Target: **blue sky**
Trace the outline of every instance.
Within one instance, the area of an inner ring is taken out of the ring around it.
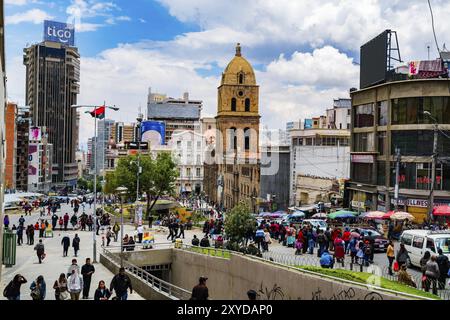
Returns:
[[[260,110],[263,124],[273,128],[283,128],[285,122],[323,114],[331,105],[334,98],[348,97],[349,88],[359,86],[359,46],[389,27],[398,32],[402,56],[405,61],[426,58],[426,47],[431,44],[433,57],[437,58],[426,0],[320,0],[123,0],[5,0],[8,98],[24,105],[25,69],[22,63],[22,50],[27,44],[41,41],[43,34],[43,20],[49,18],[64,22],[70,18],[76,25],[76,42],[81,54],[81,90],[78,103],[97,104],[104,100],[121,107],[121,111],[110,117],[133,122],[139,105],[145,107],[148,89],[180,98],[185,91],[189,91],[192,98],[204,100],[203,116],[214,116],[217,108],[217,89],[222,71],[233,57],[236,43],[241,42],[243,54],[255,68],[257,81],[260,86]],[[450,0],[432,0],[435,13],[436,29],[440,44],[445,43],[450,25]],[[83,115],[80,129],[82,142],[93,134],[90,119]]]

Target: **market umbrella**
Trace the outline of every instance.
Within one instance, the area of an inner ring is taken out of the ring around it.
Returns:
[[[290,218],[304,217],[305,215],[305,213],[301,211],[295,211],[295,212],[287,216]]]
[[[354,212],[342,210],[336,212],[334,212],[328,215],[329,220],[330,219],[343,218],[350,218],[355,217],[355,214],[357,213]]]
[[[412,215],[406,212],[404,212],[398,211],[400,212],[396,212],[390,216],[390,219],[393,220],[409,220],[411,221],[415,219]]]
[[[258,215],[261,217],[268,217],[273,213],[267,212],[262,212]]]
[[[363,212],[357,217],[360,218],[364,218],[371,212]]]
[[[370,211],[372,212],[367,212],[369,213],[365,215],[364,218],[369,219],[382,219],[382,218],[385,214],[384,212],[378,211]]]
[[[313,215],[312,214],[312,218],[326,218],[329,216],[325,213],[317,213]]]
[[[450,206],[446,205],[447,206],[440,206],[434,207],[433,211],[433,215],[438,216],[450,216]]]
[[[390,217],[396,212],[392,211],[388,211],[387,213],[383,215],[382,219],[390,219]]]

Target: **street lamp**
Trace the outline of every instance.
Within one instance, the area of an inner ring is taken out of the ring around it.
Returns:
[[[428,111],[423,111],[424,115],[428,116],[434,123],[434,130],[433,145],[432,166],[432,175],[430,193],[428,207],[428,219],[431,224],[431,221],[434,204],[434,189],[436,177],[436,164],[437,156],[438,134],[438,129],[439,131],[438,123],[437,119],[431,115],[432,114]]]
[[[93,263],[97,263],[96,243],[97,223],[97,213],[96,209],[97,199],[97,142],[98,138],[97,131],[97,115],[95,115],[94,126],[95,141],[94,146],[94,205],[93,212],[94,210],[93,219]],[[88,108],[96,110],[100,106],[86,105],[72,105],[71,108],[75,109]],[[105,109],[110,109],[118,112],[119,108],[115,106],[106,106],[106,102],[104,105]],[[84,113],[90,113],[88,110]]]
[[[358,191],[357,203],[358,211],[358,217],[360,214],[361,208],[360,204],[361,200],[360,202],[361,198],[361,192],[359,189]],[[363,185],[361,184],[357,184],[358,189],[359,188],[363,187]]]
[[[122,268],[123,266],[123,233],[124,229],[123,220],[123,199],[126,194],[128,190],[129,189],[123,186],[122,186],[117,188],[116,189],[116,193],[120,196],[121,206],[121,211],[120,209],[121,217],[121,245],[120,264]]]

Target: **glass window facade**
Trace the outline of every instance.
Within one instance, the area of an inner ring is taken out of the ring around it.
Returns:
[[[385,132],[379,132],[377,133],[378,141],[378,151],[380,156],[386,154],[385,145],[385,144],[387,137],[387,133]]]
[[[399,187],[407,189],[430,190],[431,184],[431,163],[401,163],[399,173]],[[435,190],[450,190],[450,165],[438,164],[436,168],[436,177]],[[391,186],[395,185],[396,170],[395,172],[396,165],[395,162],[391,162]]]
[[[429,116],[424,115],[424,111],[428,111],[440,124],[450,124],[450,97],[415,97],[411,98],[406,98],[392,99],[392,125],[407,124],[429,124],[433,123]]]
[[[400,148],[401,154],[407,156],[431,156],[433,152],[433,140],[434,132],[431,130],[407,130],[403,131],[392,131],[392,138],[391,153],[394,154],[396,146]],[[438,153],[440,157],[446,157],[450,156],[450,139],[447,138],[440,133],[439,132],[438,143]],[[449,130],[445,134],[450,135]]]
[[[353,136],[354,140],[353,145],[353,151],[356,152],[367,152],[374,151],[374,133],[355,133]]]
[[[357,128],[368,127],[372,127],[374,124],[374,105],[375,104],[371,103],[370,104],[366,104],[357,106],[354,108],[354,127]]]
[[[352,167],[351,178],[352,180],[357,182],[371,184],[372,182],[372,168],[373,164],[367,163],[352,163]]]

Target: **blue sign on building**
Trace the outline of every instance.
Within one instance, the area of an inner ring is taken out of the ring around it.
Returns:
[[[144,121],[143,123],[142,121],[141,132],[141,141],[144,142],[148,142],[150,146],[151,145],[164,145],[165,143],[165,124],[164,122],[154,121]]]
[[[56,42],[68,46],[75,46],[75,30],[74,26],[70,24],[52,21],[44,20],[44,41]]]
[[[305,119],[304,122],[304,129],[309,129],[313,127],[313,124],[312,119]]]

